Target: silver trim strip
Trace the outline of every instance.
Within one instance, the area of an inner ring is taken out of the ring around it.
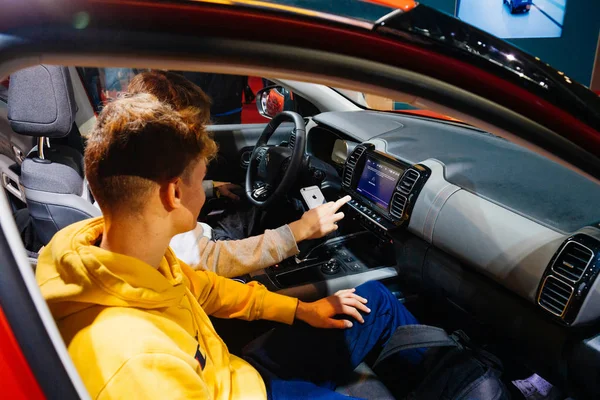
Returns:
[[[594,251],[582,244],[573,240],[568,240],[565,244],[560,251],[551,268],[552,271],[558,275],[574,283],[578,282],[585,274],[592,260],[594,259],[595,255]],[[558,271],[554,269],[556,263],[560,258],[563,252],[571,242],[581,246],[586,249],[590,251],[591,256],[586,265],[580,277],[576,280],[569,278]]]
[[[322,281],[288,288],[277,291],[277,293],[298,298],[304,301],[316,300],[324,296],[331,295],[340,290],[356,287],[368,281],[381,280],[395,277],[399,275],[394,267],[382,267],[376,268],[360,273],[347,275]],[[324,288],[325,293],[322,292]]]

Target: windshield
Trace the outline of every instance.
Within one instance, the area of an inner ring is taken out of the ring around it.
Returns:
[[[286,7],[294,7],[305,10],[330,14],[337,16],[366,21],[373,23],[382,17],[395,10],[399,5],[392,7],[388,5],[376,4],[378,1],[338,0],[268,0],[264,3],[271,3],[275,6],[282,9],[286,9]],[[253,2],[246,2],[251,4]]]
[[[334,88],[333,89],[354,103],[363,108],[380,111],[414,110],[420,109],[410,104],[411,99],[406,99],[406,101],[396,101],[392,99],[376,95],[369,94],[348,89]],[[416,96],[415,98],[411,100],[416,100]]]
[[[400,98],[393,99],[385,97],[347,89],[335,88],[331,88],[355,104],[362,108],[370,110],[392,112],[410,114],[426,117],[434,118],[457,122],[463,122],[455,118],[427,109],[422,102],[415,96],[405,94]]]

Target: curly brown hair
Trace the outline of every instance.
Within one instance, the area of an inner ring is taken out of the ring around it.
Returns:
[[[166,103],[178,111],[186,110],[191,108],[195,110],[196,116],[199,122],[206,125],[210,123],[210,116],[211,100],[207,94],[198,86],[181,75],[173,72],[161,70],[150,70],[138,74],[130,81],[127,92],[131,94],[144,93],[151,94],[155,96],[161,101]]]
[[[206,133],[204,123],[198,117],[198,110],[192,107],[177,111],[152,95],[140,93],[135,95],[126,95],[106,105],[98,117],[96,124],[89,137],[85,152],[85,172],[92,192],[105,215],[122,208],[129,212],[133,212],[142,208],[148,194],[155,185],[164,183],[176,178],[189,179],[189,173],[199,160],[211,158],[217,150],[215,142]]]

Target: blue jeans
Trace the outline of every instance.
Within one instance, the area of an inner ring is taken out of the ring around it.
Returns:
[[[348,397],[334,392],[335,387],[347,377],[370,353],[379,351],[387,342],[398,326],[419,324],[416,319],[392,294],[385,286],[373,280],[356,288],[356,293],[368,300],[367,306],[371,309],[371,313],[363,314],[364,324],[354,321],[352,328],[343,330],[331,329],[317,329],[304,324],[280,327],[260,337],[245,348],[246,359],[259,370],[266,383],[269,399],[278,400],[306,398],[331,399],[348,399]],[[416,364],[420,362],[425,349],[405,350],[401,355],[408,363]]]

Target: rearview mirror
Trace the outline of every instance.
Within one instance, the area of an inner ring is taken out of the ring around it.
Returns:
[[[256,103],[259,114],[267,118],[272,119],[278,114],[284,111],[296,111],[296,106],[294,97],[292,92],[280,86],[269,86],[258,91],[256,97]]]

